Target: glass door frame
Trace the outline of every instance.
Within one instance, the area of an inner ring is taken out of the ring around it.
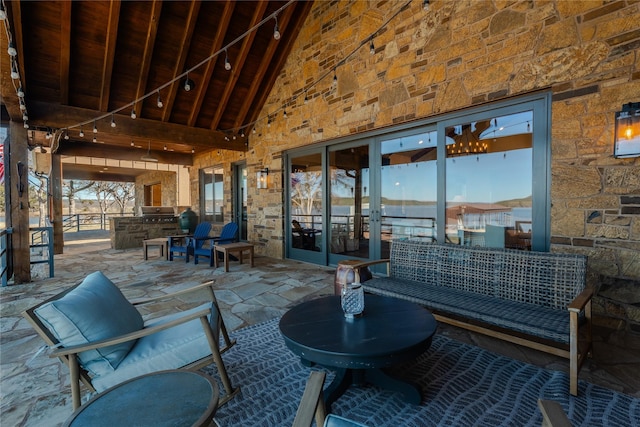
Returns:
[[[232,166],[233,174],[232,190],[233,188],[233,215],[231,221],[236,222],[238,226],[238,237],[239,241],[247,241],[247,236],[248,232],[247,227],[247,213],[246,211],[247,207],[244,202],[247,195],[247,186],[246,171],[247,173],[246,161],[234,163]],[[243,180],[245,185],[242,185]]]
[[[285,257],[302,261],[323,265],[327,265],[327,232],[321,232],[322,245],[320,251],[311,251],[293,247],[292,230],[291,198],[291,175],[293,168],[292,160],[301,156],[314,155],[319,154],[321,159],[322,183],[322,195],[321,199],[322,207],[321,214],[323,230],[326,230],[326,226],[328,219],[328,181],[327,177],[329,172],[328,169],[327,146],[318,147],[291,151],[284,156],[286,163],[283,186],[285,191],[284,194],[284,207],[285,213],[283,227],[283,235],[285,246]]]

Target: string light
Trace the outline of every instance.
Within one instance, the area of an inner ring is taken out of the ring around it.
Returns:
[[[17,65],[15,61],[11,61],[11,78],[15,80],[19,80],[20,78],[20,77]]]
[[[4,6],[4,4],[0,3],[0,20],[4,21],[5,19],[6,21],[6,12]]]
[[[231,65],[228,59],[228,54],[226,50],[225,51],[225,57],[224,68],[228,71],[232,70],[231,69]]]
[[[114,114],[112,114],[110,126],[113,128],[117,127],[116,126],[116,123],[114,119]]]
[[[137,115],[135,109],[132,109],[131,113],[131,117],[132,119],[136,119],[137,117]]]
[[[23,98],[24,98],[25,94],[21,85],[20,85],[17,90],[17,93],[18,97]]]
[[[274,17],[275,23],[273,36],[275,40],[279,40],[281,37],[281,35],[279,31],[279,28],[277,19],[277,15],[275,16]]]
[[[337,73],[336,75],[336,70],[334,67],[334,69],[333,86],[336,87],[338,82]]]
[[[79,137],[80,136],[82,138],[84,138],[84,132],[82,127],[80,127]]]
[[[430,9],[430,1],[428,0],[424,0],[423,3],[423,8],[426,12],[427,11]]]
[[[370,54],[373,55],[375,54],[375,47],[373,42],[373,38],[371,38],[370,45]]]
[[[13,42],[9,42],[8,48],[7,50],[8,54],[12,57],[16,57],[17,55],[17,51]]]
[[[96,134],[98,132],[96,124],[96,120],[94,120],[93,133]]]
[[[157,94],[157,106],[158,108],[162,108],[164,104],[163,103],[161,98],[160,91],[158,91]]]

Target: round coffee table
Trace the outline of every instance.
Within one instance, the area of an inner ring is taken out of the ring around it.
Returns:
[[[416,304],[394,298],[366,294],[365,299],[365,310],[362,316],[351,320],[344,317],[339,296],[329,296],[302,303],[289,310],[280,320],[279,327],[287,347],[307,365],[317,363],[336,371],[336,376],[323,395],[328,408],[350,385],[369,383],[401,393],[405,401],[418,405],[422,399],[422,394],[419,386],[408,381],[397,379],[385,373],[382,369],[413,359],[428,349],[437,327],[436,319],[424,308]]]
[[[115,386],[95,396],[75,411],[64,426],[76,426],[106,427],[132,425],[141,426],[176,425],[191,426],[207,426],[211,424],[217,408],[219,393],[217,384],[211,377],[199,372],[184,370],[170,370],[152,373],[135,378]]]

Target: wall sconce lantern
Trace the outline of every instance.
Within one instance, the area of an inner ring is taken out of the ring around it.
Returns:
[[[256,174],[257,182],[257,188],[260,189],[267,189],[268,187],[268,176],[269,172],[268,168],[263,168],[265,169],[258,170]]]
[[[614,157],[619,158],[636,157],[640,156],[640,102],[624,104],[621,111],[615,113]]]

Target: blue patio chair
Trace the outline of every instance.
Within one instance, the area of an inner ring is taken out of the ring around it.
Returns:
[[[220,236],[212,237],[208,237],[201,239],[194,238],[190,239],[193,245],[192,253],[194,257],[194,264],[198,264],[198,256],[209,257],[211,268],[214,264],[214,245],[219,244],[223,244],[235,242],[237,241],[238,226],[234,221],[229,223],[225,224],[221,231]],[[208,245],[203,244],[208,241]]]
[[[168,256],[170,261],[173,261],[174,253],[178,253],[177,257],[185,257],[185,262],[189,262],[189,257],[193,252],[193,248],[190,247],[192,239],[196,241],[203,241],[202,239],[208,238],[211,228],[211,224],[208,222],[204,222],[197,225],[193,235],[172,236],[168,236]]]

